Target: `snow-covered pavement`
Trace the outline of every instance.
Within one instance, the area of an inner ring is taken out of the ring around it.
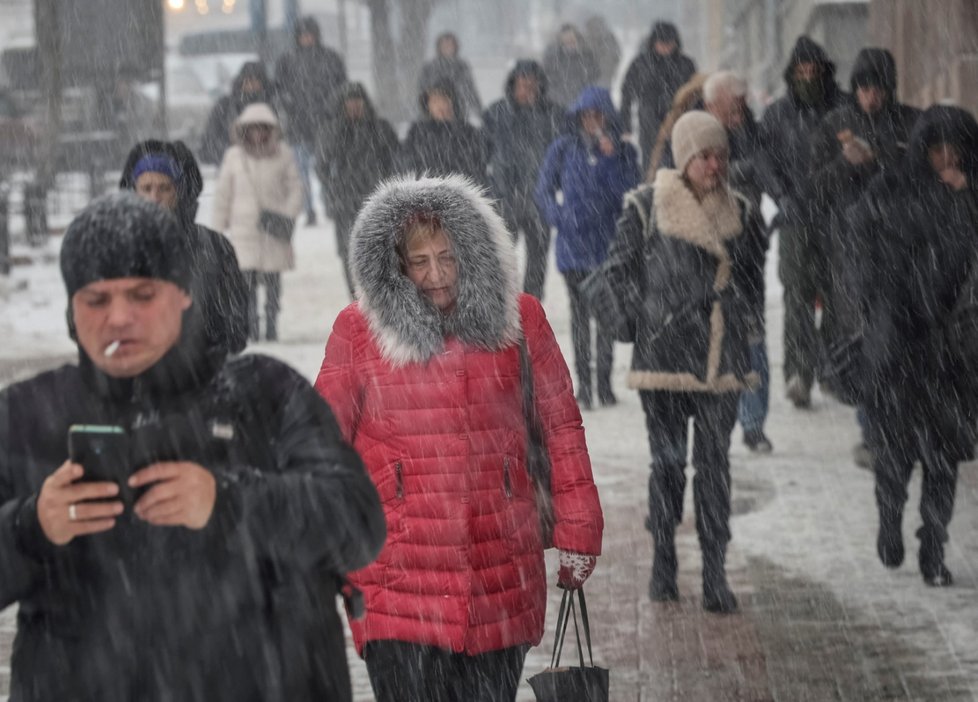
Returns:
[[[816,393],[811,411],[796,411],[784,400],[780,372],[781,294],[772,253],[769,260],[768,329],[774,383],[768,432],[776,449],[771,456],[753,456],[743,447],[736,429],[732,451],[734,514],[728,567],[742,613],[724,617],[705,614],[700,607],[699,562],[690,495],[679,537],[681,602],[652,604],[646,597],[652,546],[644,527],[648,451],[638,397],[622,385],[631,349],[617,347],[615,380],[619,406],[585,413],[588,442],[606,516],[605,551],[587,587],[598,664],[611,668],[611,700],[929,700],[978,701],[978,465],[963,465],[947,557],[956,585],[940,591],[925,587],[916,569],[916,530],[920,476],[915,474],[903,532],[908,546],[907,564],[895,572],[882,568],[875,555],[876,518],[870,473],[853,466],[850,452],[858,437],[852,410]],[[347,301],[329,222],[319,227],[300,229],[297,234],[297,269],[285,276],[280,344],[256,344],[251,350],[283,358],[313,380],[332,321]],[[64,329],[65,300],[56,263],[57,239],[52,239],[48,256],[16,269],[0,314],[0,381],[62,361],[74,349]],[[568,360],[570,356],[568,307],[562,279],[552,268],[544,304]],[[0,612],[0,700],[6,694],[13,611]],[[363,665],[350,650],[356,700],[372,700]],[[549,638],[528,656],[525,675],[537,672],[549,663]],[[553,588],[548,622],[555,620],[559,591]],[[529,685],[523,685],[519,700],[533,700]]]

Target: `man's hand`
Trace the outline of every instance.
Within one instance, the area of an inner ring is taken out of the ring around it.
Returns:
[[[45,480],[37,499],[37,517],[42,530],[49,541],[58,546],[66,545],[77,537],[106,531],[115,527],[116,519],[123,511],[123,502],[108,499],[118,495],[119,487],[113,482],[77,482],[84,474],[83,466],[67,461]]]
[[[596,556],[560,550],[559,557],[558,588],[573,590],[580,589],[594,570],[596,563]]]
[[[181,526],[195,530],[203,529],[211,519],[216,499],[216,481],[212,473],[200,465],[190,462],[160,462],[141,469],[130,477],[129,486],[136,489],[150,485],[148,490],[136,503],[134,511],[139,518],[155,526]]]
[[[943,169],[938,175],[941,181],[950,187],[955,191],[960,191],[967,187],[968,183],[967,177],[963,171],[957,168],[952,168]]]
[[[859,166],[867,163],[875,159],[875,156],[870,148],[867,147],[864,142],[854,138],[843,143],[842,150],[843,157],[853,166]]]
[[[597,138],[597,142],[600,152],[605,156],[612,156],[615,152],[615,146],[613,141],[607,134],[601,133]]]

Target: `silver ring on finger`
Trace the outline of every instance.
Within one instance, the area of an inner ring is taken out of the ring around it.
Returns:
[[[77,508],[76,504],[70,504],[68,508],[68,513],[69,521],[73,522],[77,520]]]

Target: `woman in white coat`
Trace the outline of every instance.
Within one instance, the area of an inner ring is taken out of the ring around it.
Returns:
[[[286,237],[271,235],[262,224],[262,211],[269,212],[294,220],[302,210],[303,190],[292,151],[282,140],[279,122],[272,109],[266,103],[255,103],[245,108],[234,124],[233,145],[226,151],[220,169],[215,200],[214,228],[223,231],[234,246],[240,266],[247,280],[250,294],[249,334],[252,341],[260,338],[257,292],[259,286],[265,287],[265,339],[277,340],[277,318],[280,307],[281,285],[280,272],[294,267],[294,255],[290,235]]]

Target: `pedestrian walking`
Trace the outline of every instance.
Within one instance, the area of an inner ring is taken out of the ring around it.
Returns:
[[[900,169],[913,126],[920,111],[896,101],[897,74],[895,61],[888,50],[877,48],[864,48],[857,55],[850,81],[853,100],[844,103],[826,115],[812,142],[812,184],[815,207],[827,224],[824,229],[828,266],[829,296],[833,303],[836,343],[845,343],[861,334],[860,306],[853,276],[853,267],[875,265],[850,230],[846,210],[854,204],[877,175],[894,173]],[[863,436],[853,450],[854,459],[868,469],[872,465],[865,434],[866,417],[864,410],[856,409]],[[852,389],[841,379],[834,384],[830,381],[827,388],[848,402],[857,402]]]
[[[663,21],[656,21],[638,56],[629,65],[621,86],[621,121],[626,137],[630,137],[633,130],[632,106],[637,106],[638,118],[638,141],[644,166],[648,169],[651,164],[650,156],[662,122],[669,111],[676,91],[693,77],[696,67],[692,59],[682,53],[682,45],[678,30],[673,24]]]
[[[487,183],[488,148],[481,130],[466,121],[466,113],[452,82],[442,81],[431,87],[420,96],[421,118],[412,125],[401,147],[398,159],[400,173],[410,173],[435,175],[464,174],[482,186]]]
[[[61,249],[61,270],[69,300],[69,331],[78,344],[79,361],[6,388],[0,395],[0,606],[20,605],[11,665],[11,698],[25,702],[78,699],[213,702],[351,698],[341,623],[335,606],[337,576],[370,563],[382,545],[385,530],[378,495],[355,452],[342,439],[329,408],[300,375],[276,360],[255,355],[227,359],[208,345],[192,295],[193,243],[169,212],[130,193],[116,193],[92,202],[68,227]],[[88,436],[89,454],[69,457],[65,448]]]
[[[444,32],[437,37],[435,44],[436,56],[423,65],[419,80],[419,93],[423,94],[436,85],[447,81],[453,86],[460,102],[465,109],[466,114],[479,114],[482,110],[482,104],[469,63],[459,56],[459,39],[453,32]]]
[[[601,70],[594,53],[577,27],[572,24],[564,24],[555,39],[545,50],[543,58],[543,68],[548,78],[550,98],[563,107],[568,107],[575,101],[585,87],[596,84],[601,76]]]
[[[542,300],[548,260],[550,233],[533,198],[537,177],[547,149],[560,133],[564,122],[563,109],[549,99],[547,78],[541,66],[533,60],[519,60],[509,73],[505,87],[505,97],[491,105],[483,116],[483,127],[490,149],[490,182],[509,230],[515,235],[522,231],[526,246],[526,267],[523,290]]]
[[[201,141],[200,156],[203,163],[210,164],[220,164],[226,151],[231,146],[234,123],[245,107],[256,102],[272,105],[275,97],[274,87],[263,65],[255,60],[243,64],[238,74],[233,81],[230,93],[217,101],[208,118]]]
[[[593,15],[585,22],[583,35],[586,43],[591,49],[594,54],[599,70],[599,74],[595,84],[610,90],[616,74],[621,58],[621,47],[614,32],[609,26],[604,17],[597,15]]]
[[[231,243],[218,232],[195,222],[200,194],[203,188],[203,178],[192,152],[181,141],[171,142],[148,140],[137,144],[130,150],[122,170],[120,189],[133,191],[142,198],[154,202],[174,213],[181,228],[191,242],[193,257],[192,297],[202,309],[208,346],[222,353],[239,353],[246,347],[248,333],[249,298],[247,285]]]
[[[594,315],[580,289],[584,281],[605,259],[615,232],[615,223],[622,211],[622,199],[640,180],[636,150],[622,140],[618,116],[607,90],[593,86],[584,89],[576,101],[567,111],[567,132],[550,145],[541,168],[535,195],[536,201],[548,224],[557,229],[556,256],[558,269],[565,278],[571,305],[571,324],[577,380],[577,400],[583,409],[592,409],[594,388],[591,369],[591,320]],[[613,362],[613,338],[598,326],[596,336],[596,372],[598,402],[603,406],[611,406],[617,402],[611,387],[611,374]]]
[[[735,72],[721,71],[710,75],[704,84],[703,97],[706,110],[719,121],[727,133],[729,148],[727,173],[730,188],[745,197],[754,212],[760,212],[764,182],[759,171],[758,157],[762,149],[757,122],[747,103],[747,85],[745,80]],[[758,384],[741,392],[737,417],[743,431],[743,443],[749,450],[756,453],[769,453],[773,451],[773,444],[764,431],[769,409],[770,371],[766,342],[765,308],[763,304],[754,309],[758,314],[748,320],[748,335],[751,370],[758,375]],[[762,274],[758,279],[761,301],[765,296],[765,280]],[[770,241],[764,236],[763,247],[765,254]]]
[[[908,485],[915,461],[920,461],[923,473],[921,490],[918,567],[928,586],[951,586],[953,578],[943,559],[954,504],[959,462],[973,459],[978,402],[970,391],[973,381],[967,362],[950,342],[955,313],[969,278],[978,268],[978,124],[970,113],[957,107],[935,106],[926,110],[916,123],[901,171],[885,186],[879,177],[850,211],[855,233],[871,258],[859,264],[859,298],[863,305],[864,355],[862,401],[867,417],[867,440],[873,456],[876,501],[879,512],[878,555],[885,566],[897,568],[905,556],[902,526]]]
[[[356,216],[363,203],[379,182],[393,174],[399,145],[396,132],[388,122],[378,116],[364,86],[359,83],[349,83],[340,90],[337,99],[336,118],[322,126],[316,163],[316,172],[321,183],[326,210],[334,220],[337,249],[343,268],[349,291],[353,294],[354,286],[349,265],[349,239]]]
[[[365,594],[366,616],[350,623],[355,645],[363,657],[378,702],[450,701],[514,701],[527,648],[538,644],[543,634],[547,579],[534,481],[528,467],[527,416],[535,416],[551,463],[550,482],[554,518],[553,545],[560,550],[558,585],[572,590],[583,586],[600,553],[603,521],[578,408],[574,403],[568,371],[539,301],[519,291],[512,238],[489,201],[472,182],[458,175],[443,178],[399,179],[385,183],[365,204],[353,235],[351,260],[357,287],[357,301],[342,311],[333,326],[316,386],[335,411],[345,437],[360,452],[379,491],[386,512],[389,538],[377,561],[349,577]],[[532,392],[521,380],[521,368],[532,380]]]
[[[320,125],[332,119],[338,93],[347,80],[346,68],[342,57],[334,50],[322,44],[321,31],[317,20],[311,16],[301,18],[295,25],[295,46],[279,59],[275,71],[277,94],[283,109],[286,122],[286,134],[293,149],[303,187],[304,207],[307,225],[315,225],[316,217],[310,172],[314,166],[316,141],[320,131]]]
[[[294,267],[294,254],[291,238],[291,227],[302,208],[302,186],[292,151],[282,139],[278,121],[270,106],[260,103],[247,107],[235,123],[235,143],[226,153],[221,165],[215,196],[213,224],[225,233],[234,247],[249,289],[249,336],[253,341],[262,338],[258,309],[258,289],[264,289],[264,338],[272,342],[278,339],[277,321],[281,303],[281,272]],[[273,231],[280,226],[268,220],[283,221],[287,231]]]
[[[824,243],[827,224],[811,196],[812,137],[826,114],[843,103],[846,97],[836,83],[834,66],[820,46],[807,36],[801,36],[796,42],[784,72],[787,94],[767,108],[760,123],[761,142],[765,147],[760,156],[767,192],[778,204],[780,277],[784,287],[784,376],[787,396],[796,408],[810,407],[811,392],[823,347],[832,339],[832,308],[827,257]],[[821,325],[816,325],[816,305],[821,304]]]
[[[639,390],[652,458],[648,489],[649,515],[646,524],[653,536],[654,554],[649,593],[652,601],[678,600],[675,530],[682,520],[689,419],[694,421],[692,460],[695,471],[693,490],[697,529],[703,560],[703,607],[717,613],[735,612],[738,603],[725,578],[725,553],[731,537],[729,524],[731,497],[728,445],[736,419],[739,392],[758,381],[749,364],[749,334],[753,320],[763,313],[763,231],[759,214],[727,184],[728,138],[723,126],[707,112],[691,111],[678,120],[670,136],[677,169],[659,169],[654,180],[629,193],[603,275],[636,329],[629,387]]]

